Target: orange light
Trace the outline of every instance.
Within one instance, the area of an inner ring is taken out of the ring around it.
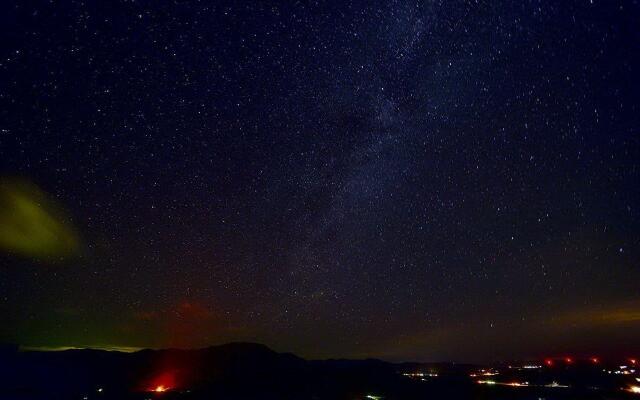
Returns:
[[[591,359],[592,363],[596,364],[599,363],[599,359],[596,357],[592,357]]]
[[[565,360],[565,362],[569,364],[573,362],[573,359],[570,357],[566,357]]]
[[[145,391],[159,394],[161,393],[168,392],[174,389],[179,386],[176,380],[174,375],[174,371],[167,371],[157,375],[149,381],[144,384]]]

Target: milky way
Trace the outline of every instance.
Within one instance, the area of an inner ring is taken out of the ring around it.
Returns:
[[[569,353],[610,354],[634,350],[640,333],[638,252],[640,248],[639,7],[636,1],[414,2],[267,5],[179,1],[69,2],[1,5],[3,42],[0,46],[0,174],[31,182],[59,202],[82,241],[81,255],[52,261],[6,251],[0,254],[0,341],[32,346],[197,347],[237,340],[255,341],[310,357],[374,357],[422,360],[481,360]]]

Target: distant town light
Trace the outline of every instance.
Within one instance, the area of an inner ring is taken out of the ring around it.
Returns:
[[[404,373],[401,375],[413,378],[420,377],[418,378],[429,377],[438,377],[438,374],[439,373],[431,371],[433,372],[428,372],[426,373],[422,372],[408,373]]]
[[[592,357],[591,360],[591,362],[595,364],[599,363],[599,359],[596,357]]]
[[[541,385],[532,384],[528,381],[520,382],[515,381],[509,382],[500,382],[492,380],[477,380],[476,383],[486,385],[497,385],[515,387],[536,387],[559,388],[569,388],[569,386],[560,384],[555,381],[549,384]]]
[[[492,370],[481,369],[479,372],[471,373],[468,375],[471,377],[488,376],[492,376],[499,375],[499,372]]]
[[[543,386],[553,388],[569,388],[569,386],[567,385],[559,384],[558,382],[554,381],[551,383]]]
[[[630,386],[628,389],[629,392],[637,394],[640,394],[640,386]]]

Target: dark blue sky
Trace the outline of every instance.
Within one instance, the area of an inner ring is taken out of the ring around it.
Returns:
[[[252,340],[311,357],[331,356],[475,360],[567,353],[606,354],[639,351],[640,310],[640,210],[639,69],[640,15],[637,1],[365,2],[267,4],[176,1],[81,1],[2,4],[0,70],[0,173],[33,182],[65,208],[82,241],[82,253],[54,264],[9,253],[0,255],[0,334],[0,340],[34,346],[202,346],[233,340]]]

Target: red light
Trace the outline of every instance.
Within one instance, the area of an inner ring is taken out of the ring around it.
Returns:
[[[158,375],[150,381],[145,384],[145,391],[160,394],[165,392],[169,392],[177,387],[177,385],[173,371],[168,371]]]
[[[629,359],[629,362],[634,365],[636,364],[637,360],[635,359]]]
[[[565,360],[565,361],[567,364],[571,364],[573,361],[574,360],[570,357],[566,357]]]
[[[545,362],[546,365],[550,367],[553,366],[553,360],[549,359],[546,359]]]
[[[591,360],[591,362],[595,364],[599,363],[599,359],[596,357],[592,357]]]

